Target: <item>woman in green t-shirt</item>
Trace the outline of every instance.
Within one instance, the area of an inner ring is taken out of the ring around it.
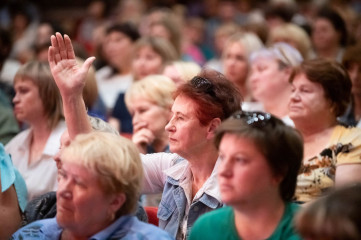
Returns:
[[[190,237],[191,240],[200,239],[289,239],[301,239],[294,231],[292,221],[294,215],[298,208],[295,204],[290,203],[295,191],[297,175],[303,157],[303,145],[302,138],[298,132],[270,114],[261,112],[237,112],[228,119],[222,123],[216,134],[215,141],[221,161],[218,170],[218,182],[223,202],[229,206],[208,213],[199,218],[193,227]]]

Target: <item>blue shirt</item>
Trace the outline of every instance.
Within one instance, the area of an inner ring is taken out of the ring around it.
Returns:
[[[113,223],[106,228],[89,238],[89,240],[102,240],[109,239],[113,240],[122,239],[137,239],[157,240],[155,239],[165,240],[172,239],[166,232],[157,227],[153,225],[141,222],[137,218],[133,216],[128,215],[121,217]],[[48,239],[60,239],[61,234],[63,230],[58,224],[55,217],[50,219],[47,219],[36,221],[20,229],[13,235],[11,239],[43,240]]]

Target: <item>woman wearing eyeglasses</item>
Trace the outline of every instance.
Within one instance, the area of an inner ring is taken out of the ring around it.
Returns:
[[[240,108],[240,95],[235,86],[221,74],[213,70],[202,72],[191,80],[178,87],[174,95],[175,99],[171,109],[172,115],[171,119],[165,128],[168,133],[170,151],[174,153],[158,153],[142,156],[145,177],[143,193],[147,194],[154,193],[163,193],[161,202],[158,209],[159,227],[165,230],[173,237],[177,239],[186,239],[191,228],[196,219],[204,213],[223,206],[216,180],[218,160],[218,152],[213,143],[215,131],[224,119]],[[81,94],[85,75],[94,58],[88,58],[81,68],[74,61],[75,57],[69,37],[64,38],[58,33],[52,37],[52,46],[49,50],[49,62],[54,76],[63,98],[65,118],[68,123],[69,138],[74,138],[75,134],[90,132],[91,128],[87,118],[83,100]]]
[[[337,121],[337,117],[343,114],[350,100],[351,94],[351,81],[345,69],[339,64],[333,61],[320,59],[306,61],[296,68],[291,76],[292,92],[289,104],[289,115],[296,127],[302,134],[304,141],[304,157],[298,178],[296,193],[296,200],[302,202],[307,202],[319,197],[332,187],[361,181],[361,130],[357,128],[346,128],[340,125]]]
[[[215,138],[215,143],[219,151],[218,182],[221,194],[222,200],[227,206],[204,215],[198,219],[193,228],[190,236],[190,240],[205,239],[225,239],[230,240],[235,239],[280,239],[301,239],[295,232],[292,221],[299,206],[291,202],[295,191],[298,171],[302,160],[303,148],[301,135],[291,127],[287,126],[280,120],[267,113],[257,112],[237,112],[221,124],[217,131]]]

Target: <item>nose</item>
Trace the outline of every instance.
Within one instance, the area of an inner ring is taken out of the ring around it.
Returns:
[[[173,132],[175,131],[175,127],[173,122],[174,118],[173,116],[167,124],[166,123],[165,130],[169,132]]]
[[[224,158],[220,163],[220,164],[218,168],[218,173],[220,176],[228,178],[232,176],[232,170],[233,168],[231,162],[229,160]]]
[[[296,101],[300,100],[300,98],[299,94],[297,90],[293,90],[290,96],[290,101]]]
[[[19,102],[19,97],[18,93],[15,93],[15,95],[13,99],[13,103],[15,104],[15,103]]]
[[[72,197],[72,183],[71,179],[67,178],[68,179],[60,178],[61,179],[58,183],[58,191],[57,189],[59,196],[60,196],[66,199],[71,199]]]

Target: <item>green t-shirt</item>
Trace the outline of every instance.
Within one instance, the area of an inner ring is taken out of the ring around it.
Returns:
[[[234,210],[230,207],[225,207],[205,214],[197,220],[192,228],[190,235],[190,240],[203,240],[205,239],[210,240],[214,239],[231,240],[239,240],[241,239],[238,235],[235,225]],[[301,240],[301,237],[295,233],[294,227],[292,222],[295,214],[299,208],[298,204],[291,203],[287,203],[285,209],[282,219],[273,233],[267,240]]]

